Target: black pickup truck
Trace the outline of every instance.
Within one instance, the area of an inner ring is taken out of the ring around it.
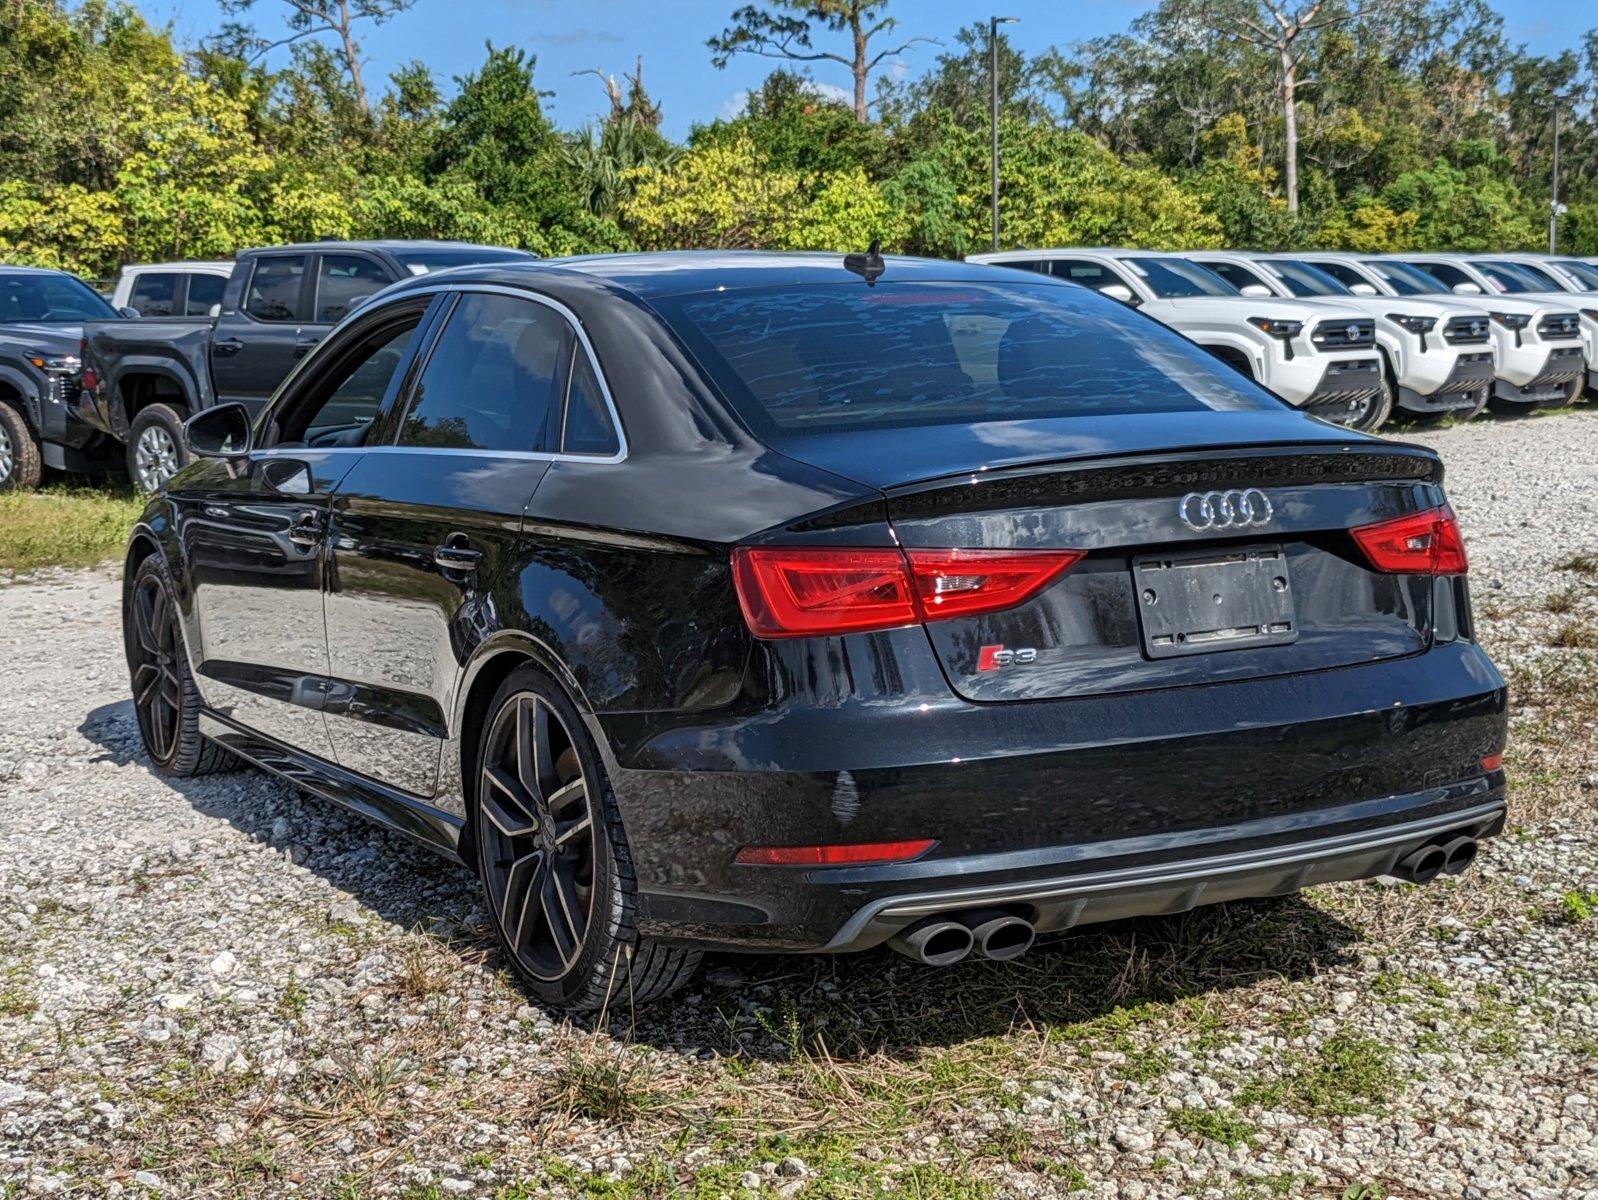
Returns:
[[[95,426],[84,423],[78,412],[80,347],[84,321],[115,322],[119,313],[82,281],[64,272],[30,267],[0,266],[0,491],[37,487],[43,467],[88,472],[117,462],[120,449]]]
[[[241,402],[253,413],[262,407],[301,357],[359,302],[399,279],[457,266],[532,257],[524,251],[454,242],[388,240],[290,245],[240,251],[220,304],[207,318],[168,317],[84,323],[82,391],[78,402],[83,419],[125,444],[128,474],[141,489],[152,492],[188,461],[179,427],[190,414],[220,403]]]

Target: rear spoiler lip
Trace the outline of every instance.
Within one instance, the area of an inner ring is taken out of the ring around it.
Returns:
[[[1288,457],[1295,454],[1328,459],[1384,456],[1426,462],[1428,471],[1418,481],[1439,484],[1443,481],[1444,467],[1439,454],[1427,447],[1412,443],[1373,440],[1369,442],[1336,443],[1295,441],[1268,443],[1255,442],[1210,445],[1186,450],[1137,451],[1085,454],[996,467],[964,470],[879,489],[890,499],[956,486],[968,486],[1043,475],[1058,475],[1105,468],[1130,468],[1185,463],[1197,465],[1214,460]],[[1417,482],[1414,473],[1400,473],[1390,478]]]

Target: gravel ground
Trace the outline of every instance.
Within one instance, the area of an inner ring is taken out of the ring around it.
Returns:
[[[1589,679],[1598,613],[1598,411],[1483,423],[1412,435],[1442,451],[1469,543],[1483,633],[1515,684],[1514,830],[1488,847],[1472,875],[1422,889],[1371,883],[1094,929],[1052,940],[1017,964],[925,972],[885,952],[834,960],[713,958],[693,990],[658,1010],[571,1023],[531,1005],[499,969],[466,873],[285,785],[250,771],[175,786],[151,773],[140,750],[120,654],[117,581],[105,572],[62,572],[1,587],[0,764],[0,1198],[37,1195],[626,1196],[809,1195],[1191,1197],[1598,1197],[1598,745]]]

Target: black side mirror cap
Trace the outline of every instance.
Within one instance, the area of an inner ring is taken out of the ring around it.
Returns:
[[[190,452],[197,458],[237,459],[248,455],[252,448],[252,430],[248,411],[243,404],[234,402],[205,409],[188,418],[183,427],[184,438]]]

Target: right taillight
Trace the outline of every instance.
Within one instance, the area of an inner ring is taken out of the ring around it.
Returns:
[[[733,579],[742,610],[752,633],[761,638],[810,637],[862,632],[998,611],[1022,604],[1084,555],[1076,550],[1017,551],[978,549],[926,550],[922,549],[767,546],[735,548],[732,555]]]
[[[1351,533],[1375,570],[1387,573],[1442,575],[1464,574],[1469,567],[1457,520],[1451,508],[1444,506],[1352,529]]]

